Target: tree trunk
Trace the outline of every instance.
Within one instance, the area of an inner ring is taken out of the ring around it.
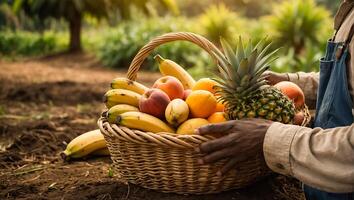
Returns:
[[[80,51],[82,50],[81,43],[81,28],[82,18],[81,13],[77,13],[70,19],[68,19],[69,23],[70,35],[70,46],[69,51],[74,52]]]

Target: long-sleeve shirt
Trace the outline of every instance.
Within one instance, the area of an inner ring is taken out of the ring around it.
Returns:
[[[273,123],[268,130],[266,134],[263,146],[264,154],[266,162],[269,168],[278,173],[294,177],[306,184],[325,191],[341,193],[354,191],[354,125],[329,129],[314,128],[314,129],[292,125],[287,125],[279,123]],[[306,99],[306,103],[311,106],[315,105],[319,80],[319,73],[310,73],[298,72],[300,73],[289,74],[290,81],[296,83],[303,89]],[[354,9],[352,9],[347,16],[338,31],[335,40],[337,42],[344,42],[348,36],[350,28],[354,23]],[[347,60],[348,81],[350,93],[353,100],[354,94],[353,90],[354,82],[354,57]],[[354,56],[354,39],[349,43],[349,53]]]

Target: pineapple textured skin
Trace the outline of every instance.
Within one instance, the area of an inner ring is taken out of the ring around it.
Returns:
[[[216,88],[216,92],[219,96],[219,100],[225,104],[225,112],[228,120],[248,118],[262,118],[287,124],[292,123],[295,113],[295,107],[293,102],[279,90],[272,86],[268,85],[266,78],[263,74],[269,67],[271,62],[275,60],[273,56],[278,49],[268,52],[271,45],[263,39],[254,46],[250,40],[244,47],[241,37],[240,37],[235,49],[235,52],[225,40],[221,39],[223,52],[217,49],[213,49],[213,53],[218,62],[219,73],[215,74],[219,77],[215,79],[219,84]]]

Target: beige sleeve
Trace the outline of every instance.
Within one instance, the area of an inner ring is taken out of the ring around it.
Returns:
[[[306,105],[310,108],[315,108],[316,104],[317,96],[317,91],[319,83],[319,73],[317,72],[312,72],[308,73],[302,72],[298,72],[296,73],[288,73],[288,74],[290,81],[296,84],[303,90],[305,97]]]
[[[292,125],[286,125],[279,123],[273,123],[266,133],[263,149],[265,158],[267,165],[274,171],[286,175],[290,175],[311,186],[329,192],[354,192],[354,125],[325,130],[318,128],[314,129]]]

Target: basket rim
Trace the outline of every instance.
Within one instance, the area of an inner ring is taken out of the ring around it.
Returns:
[[[100,130],[103,135],[108,138],[116,138],[121,140],[133,142],[139,144],[148,144],[156,146],[157,145],[169,147],[184,148],[194,148],[200,144],[216,138],[212,136],[192,135],[183,135],[174,133],[162,132],[157,133],[140,131],[141,130],[131,129],[127,127],[109,123],[106,117],[100,117],[97,122]]]
[[[216,137],[208,135],[201,135],[193,134],[183,135],[175,133],[159,132],[160,133],[146,132],[140,130],[132,129],[127,127],[109,123],[106,117],[103,114],[98,120],[98,125],[101,132],[106,138],[116,138],[120,140],[128,141],[133,142],[139,144],[145,144],[179,148],[195,148],[202,143],[215,139]],[[305,116],[301,126],[305,126],[309,124],[311,117],[307,106],[305,104],[304,107],[298,110],[303,111]]]

